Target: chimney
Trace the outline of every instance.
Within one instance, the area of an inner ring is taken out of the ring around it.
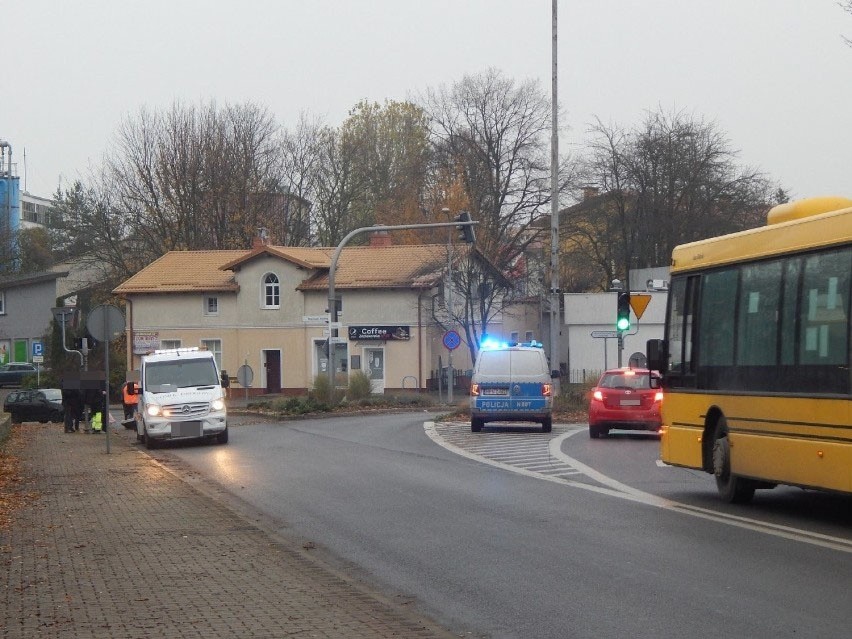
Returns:
[[[265,246],[269,244],[269,240],[268,229],[261,227],[257,229],[257,235],[253,237],[252,246],[253,249],[259,248]]]
[[[370,247],[389,247],[393,245],[392,237],[388,231],[377,231],[372,233],[370,237]]]
[[[599,187],[592,185],[587,185],[583,187],[583,200],[585,201],[597,196],[599,193]]]

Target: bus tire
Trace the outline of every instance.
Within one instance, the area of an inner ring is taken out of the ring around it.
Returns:
[[[713,468],[719,495],[727,503],[748,503],[753,498],[756,486],[753,481],[737,476],[731,472],[730,444],[726,419],[722,415],[717,423],[713,448]]]

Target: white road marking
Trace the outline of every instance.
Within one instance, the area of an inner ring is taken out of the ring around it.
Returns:
[[[434,422],[424,422],[425,433],[438,445],[466,458],[522,475],[614,497],[765,534],[797,541],[852,554],[852,540],[762,521],[751,518],[727,514],[662,498],[631,487],[603,474],[562,452],[561,447],[564,440],[581,432],[586,432],[585,428],[573,428],[555,436],[543,436],[537,433],[520,435],[519,439],[525,448],[532,450],[545,448],[550,459],[554,460],[547,473],[534,468],[541,468],[541,463],[512,464],[511,450],[517,453],[518,447],[507,446],[506,434],[500,434],[502,445],[491,447],[490,456],[473,451],[490,452],[486,441],[487,433],[471,434],[466,424],[450,422],[441,423],[440,427]],[[562,475],[580,474],[594,481],[599,485],[565,479]],[[471,437],[477,438],[476,445],[470,446]],[[667,466],[657,459],[657,465]],[[504,456],[499,452],[508,451]]]

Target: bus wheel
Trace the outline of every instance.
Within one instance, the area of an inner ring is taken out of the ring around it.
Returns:
[[[716,429],[716,434],[713,449],[713,467],[718,491],[723,500],[729,503],[747,503],[752,499],[755,491],[755,486],[754,482],[731,473],[730,454],[730,444],[728,434],[727,423],[724,417],[720,417]]]

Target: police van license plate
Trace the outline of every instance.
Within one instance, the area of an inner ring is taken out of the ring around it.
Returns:
[[[508,394],[508,388],[489,388],[487,387],[482,390],[483,395],[502,395],[504,396]]]

